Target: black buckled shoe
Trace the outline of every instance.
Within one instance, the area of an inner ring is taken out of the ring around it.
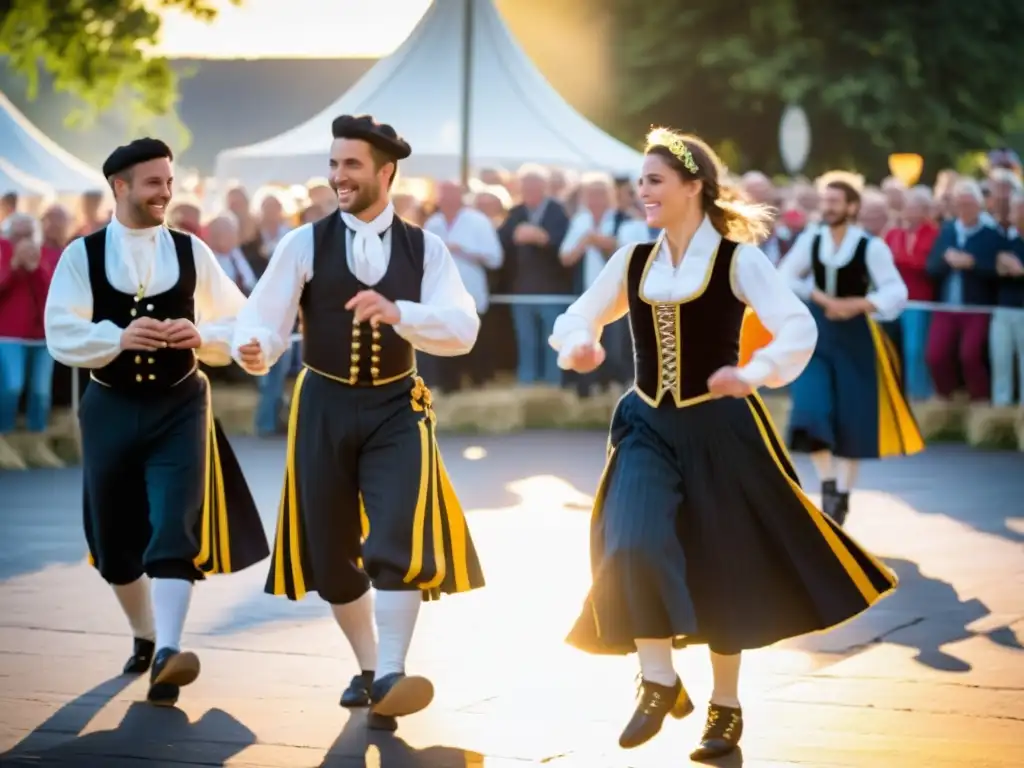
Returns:
[[[151,671],[151,681],[146,700],[157,706],[173,706],[177,701],[181,687],[192,683],[199,676],[200,666],[198,657],[190,651],[181,652],[171,648],[163,648],[156,652]]]
[[[743,732],[743,721],[741,709],[710,703],[707,719],[700,744],[690,755],[691,760],[708,760],[724,756],[734,751],[738,744]]]
[[[132,654],[124,665],[123,674],[142,674],[149,670],[152,663],[155,651],[155,643],[151,640],[139,638],[134,638]]]
[[[619,745],[625,749],[635,748],[647,742],[660,731],[665,717],[669,715],[676,719],[682,719],[694,711],[694,706],[681,682],[678,678],[673,686],[667,686],[641,679],[637,688],[638,702],[635,712],[620,736]]]
[[[347,708],[358,708],[370,706],[370,691],[374,677],[374,672],[365,670],[353,677],[348,687],[343,691],[340,701],[340,706]]]
[[[416,676],[408,676],[403,673],[393,673],[373,681],[371,688],[371,712],[375,715],[390,717],[398,717],[410,715],[425,709],[432,701],[434,694],[433,684],[427,678]]]

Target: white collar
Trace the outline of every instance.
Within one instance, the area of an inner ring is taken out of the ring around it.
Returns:
[[[373,286],[383,278],[388,264],[388,258],[384,248],[382,237],[394,220],[394,208],[390,201],[385,209],[371,222],[365,222],[343,211],[339,212],[345,226],[352,230],[351,265],[355,276],[366,285]]]
[[[717,249],[721,241],[722,237],[715,228],[709,217],[705,215],[701,223],[693,235],[680,263],[691,255],[698,255],[702,254],[710,257]],[[661,250],[671,263],[672,254],[667,235],[663,229],[659,236],[662,244]]]
[[[163,228],[163,224],[147,228],[129,228],[119,221],[116,215],[112,216],[108,226],[111,232],[118,237],[131,238],[137,238],[140,240],[146,240],[153,241]]]
[[[393,223],[394,215],[394,209],[393,205],[390,201],[382,212],[370,222],[365,222],[353,215],[344,211],[339,211],[342,220],[346,227],[356,232],[372,231],[379,235],[383,234]]]

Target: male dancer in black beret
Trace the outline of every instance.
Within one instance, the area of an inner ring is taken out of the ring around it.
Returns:
[[[416,374],[415,349],[447,357],[467,353],[475,342],[480,325],[476,309],[442,240],[396,217],[389,194],[400,161],[412,152],[392,127],[367,116],[342,116],[333,121],[330,160],[330,180],[338,195],[340,211],[288,233],[276,248],[267,269],[239,315],[235,336],[236,359],[253,374],[264,374],[287,347],[297,310],[302,314],[304,369],[296,383],[289,422],[286,477],[267,592],[296,600],[314,590],[328,603],[362,667],[340,699],[342,706],[371,706],[376,727],[392,727],[392,718],[418,712],[432,701],[433,685],[424,678],[405,675],[405,662],[421,602],[444,593],[467,591],[484,585],[471,537],[435,442],[430,393]]]
[[[117,595],[135,636],[134,652],[123,671],[138,674],[152,670],[148,700],[168,707],[177,701],[180,686],[190,684],[200,672],[197,655],[180,649],[181,637],[194,583],[206,574],[239,571],[267,557],[269,549],[255,505],[235,457],[213,418],[208,380],[197,368],[198,359],[209,365],[229,365],[233,319],[245,298],[201,239],[163,226],[166,207],[172,197],[173,154],[164,142],[146,137],[114,150],[102,167],[117,200],[115,214],[107,228],[69,243],[56,268],[44,311],[48,351],[64,365],[90,369],[90,381],[79,406],[83,456],[84,524],[90,559]]]

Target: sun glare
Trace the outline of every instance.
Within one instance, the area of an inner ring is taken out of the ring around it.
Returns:
[[[430,0],[375,0],[372,4],[362,0],[244,0],[237,6],[223,0],[216,0],[219,15],[211,25],[173,9],[162,10],[163,24],[156,52],[172,58],[377,58],[393,52],[408,36],[430,5]]]

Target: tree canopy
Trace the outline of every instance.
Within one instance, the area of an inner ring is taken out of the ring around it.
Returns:
[[[210,0],[0,0],[0,56],[5,56],[8,66],[21,73],[28,79],[30,98],[36,97],[40,67],[52,74],[55,89],[80,97],[86,107],[73,117],[87,119],[115,105],[128,109],[130,116],[140,125],[157,116],[172,114],[178,96],[177,79],[166,58],[151,55],[152,47],[157,43],[163,9],[176,8],[203,20],[213,20],[217,11]]]
[[[640,133],[653,122],[698,132],[715,144],[729,139],[742,149],[744,165],[779,171],[778,122],[785,104],[798,103],[809,113],[813,144],[807,170],[812,173],[842,164],[876,175],[884,172],[889,152],[916,152],[925,156],[927,176],[965,152],[1003,143],[1017,109],[1024,101],[1024,62],[1012,31],[1024,28],[1024,4],[1017,0],[935,0],[901,3],[820,2],[807,0],[606,0],[619,34],[619,87],[625,115],[623,129]]]

